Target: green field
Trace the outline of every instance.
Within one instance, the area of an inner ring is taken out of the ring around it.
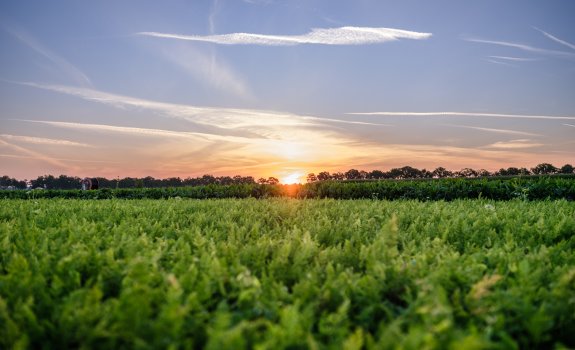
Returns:
[[[575,201],[494,201],[488,200],[420,201],[255,199],[192,200],[178,198],[163,200],[74,200],[58,199],[0,200],[0,348],[98,348],[325,349],[517,348],[575,347]]]

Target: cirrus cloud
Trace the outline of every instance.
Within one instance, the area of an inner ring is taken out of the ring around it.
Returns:
[[[527,139],[516,139],[518,140],[504,141],[499,141],[486,146],[486,148],[505,149],[520,149],[537,147],[544,146],[544,144],[531,142],[531,140]]]
[[[187,35],[153,32],[140,32],[136,34],[140,35],[181,40],[209,42],[217,44],[230,45],[253,45],[276,46],[289,46],[303,44],[340,45],[354,45],[373,44],[399,40],[400,39],[413,39],[417,40],[428,39],[432,34],[390,28],[358,27],[342,27],[338,28],[322,28],[314,29],[310,32],[302,35],[272,35],[248,33],[235,33],[203,36],[199,35]]]
[[[93,147],[87,144],[67,140],[35,137],[27,136],[16,135],[4,134],[0,134],[0,138],[27,143],[35,144],[48,145],[67,146],[84,147]]]
[[[381,111],[377,112],[359,112],[345,113],[351,115],[383,116],[388,116],[395,117],[393,116],[414,117],[476,117],[499,118],[535,119],[566,120],[575,120],[575,116],[565,116],[543,115],[510,114],[498,113],[465,112],[446,111],[444,112],[400,112]]]

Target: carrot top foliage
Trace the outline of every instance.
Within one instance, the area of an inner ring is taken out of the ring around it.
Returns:
[[[95,201],[58,199],[0,200],[0,348],[205,348],[214,349],[271,348],[344,348],[348,349],[435,348],[550,348],[556,346],[575,346],[575,253],[575,203],[566,201],[523,201],[459,200],[449,201],[297,200],[287,198],[258,200],[251,199],[191,200],[183,199],[122,201],[114,199]]]

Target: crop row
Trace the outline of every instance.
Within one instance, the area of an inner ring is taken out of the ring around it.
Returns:
[[[365,199],[381,199],[392,200],[403,199],[436,200],[475,199],[481,198],[497,200],[523,199],[528,200],[558,199],[575,200],[575,178],[545,177],[529,178],[497,179],[438,179],[422,181],[412,180],[362,181],[326,181],[297,185],[267,185],[259,184],[215,185],[169,188],[120,189],[104,189],[93,191],[65,190],[0,191],[0,198],[24,199],[28,198],[109,199],[115,198],[124,199],[161,199],[178,197],[199,199],[218,198],[258,198],[281,197],[304,198]]]

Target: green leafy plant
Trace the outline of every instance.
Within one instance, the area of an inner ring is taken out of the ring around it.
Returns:
[[[124,190],[65,192],[79,195],[99,193],[100,200],[45,198],[0,201],[0,347],[7,348],[345,348],[353,349],[430,348],[546,348],[575,347],[575,303],[575,203],[563,200],[524,201],[460,200],[447,201],[299,200],[285,198],[188,200],[186,189],[144,189],[134,194],[163,199],[137,199]],[[352,196],[355,187],[324,187],[320,191]],[[212,196],[222,188],[207,187],[194,194]],[[253,187],[234,188],[236,196],[249,196]],[[369,195],[380,188],[375,184],[364,192]],[[110,194],[132,200],[103,199]],[[409,196],[418,194],[387,187]]]

